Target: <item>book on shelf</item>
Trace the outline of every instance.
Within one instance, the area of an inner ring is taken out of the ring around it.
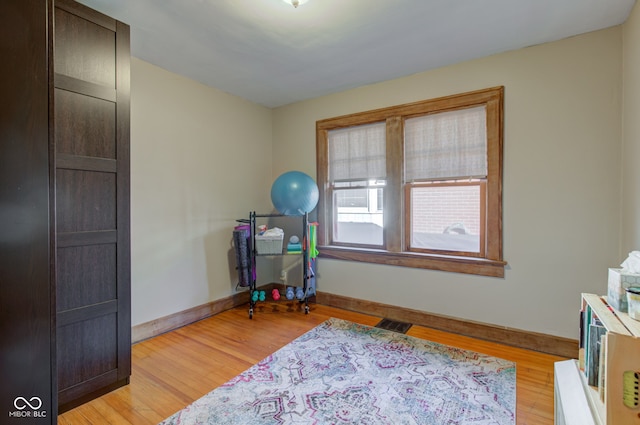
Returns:
[[[598,379],[598,394],[601,402],[604,403],[605,401],[605,394],[606,372],[606,354],[607,336],[605,332],[601,339],[599,360]]]
[[[594,315],[590,306],[587,304],[580,313],[580,328],[579,351],[579,368],[585,375],[588,373],[588,369],[590,353],[589,345],[590,327],[592,324]]]
[[[601,354],[602,338],[606,333],[606,329],[597,317],[592,316],[592,321],[589,325],[588,332],[588,346],[586,347],[587,353],[587,363],[585,369],[585,374],[589,385],[594,387],[598,386],[599,382],[600,354]]]
[[[586,311],[584,308],[580,310],[579,327],[579,344],[578,365],[580,370],[584,372],[584,364],[585,348],[584,344],[585,342],[584,327]]]

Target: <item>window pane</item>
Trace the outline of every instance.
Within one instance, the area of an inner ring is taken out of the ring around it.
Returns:
[[[339,210],[337,211],[351,209],[349,210],[357,209],[368,208],[368,189],[356,189],[354,190],[344,190],[336,193],[336,204]]]
[[[443,180],[466,177],[486,177],[487,171],[487,152],[486,111],[485,106],[477,107],[426,115],[405,120],[405,181],[426,180],[436,179]]]
[[[342,243],[379,246],[383,246],[383,223],[384,219],[382,206],[383,188],[359,188],[357,189],[334,189],[334,210],[336,214],[333,238],[334,242]]]
[[[475,253],[480,252],[480,185],[449,186],[434,185],[414,187],[411,190],[411,234],[410,247],[421,249],[469,252]]]
[[[329,176],[330,181],[334,182],[361,179],[378,179],[386,177],[386,126],[384,121],[380,123],[370,124],[329,131],[328,136]]]

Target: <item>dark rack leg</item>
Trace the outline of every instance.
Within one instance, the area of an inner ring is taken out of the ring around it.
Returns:
[[[250,236],[249,240],[250,248],[249,246],[250,256],[250,289],[249,293],[250,297],[249,316],[249,320],[253,318],[254,308],[256,304],[254,300],[254,294],[256,291],[256,286],[255,269],[256,265],[255,263],[256,259],[255,244],[256,216],[255,212],[250,212]]]
[[[303,286],[304,296],[305,310],[305,314],[309,314],[308,294],[309,269],[308,271],[309,263],[309,236],[308,219],[308,215],[306,212],[303,217],[303,225],[304,233],[302,250],[303,262]]]

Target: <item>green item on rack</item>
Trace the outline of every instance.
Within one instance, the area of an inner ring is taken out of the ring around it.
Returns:
[[[317,229],[318,223],[314,222],[309,224],[309,258],[316,258],[320,252],[317,250]]]

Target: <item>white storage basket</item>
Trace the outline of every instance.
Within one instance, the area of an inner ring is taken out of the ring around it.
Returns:
[[[262,255],[270,255],[272,254],[277,255],[283,253],[283,243],[284,235],[283,234],[279,235],[255,235],[256,250],[257,254]]]

